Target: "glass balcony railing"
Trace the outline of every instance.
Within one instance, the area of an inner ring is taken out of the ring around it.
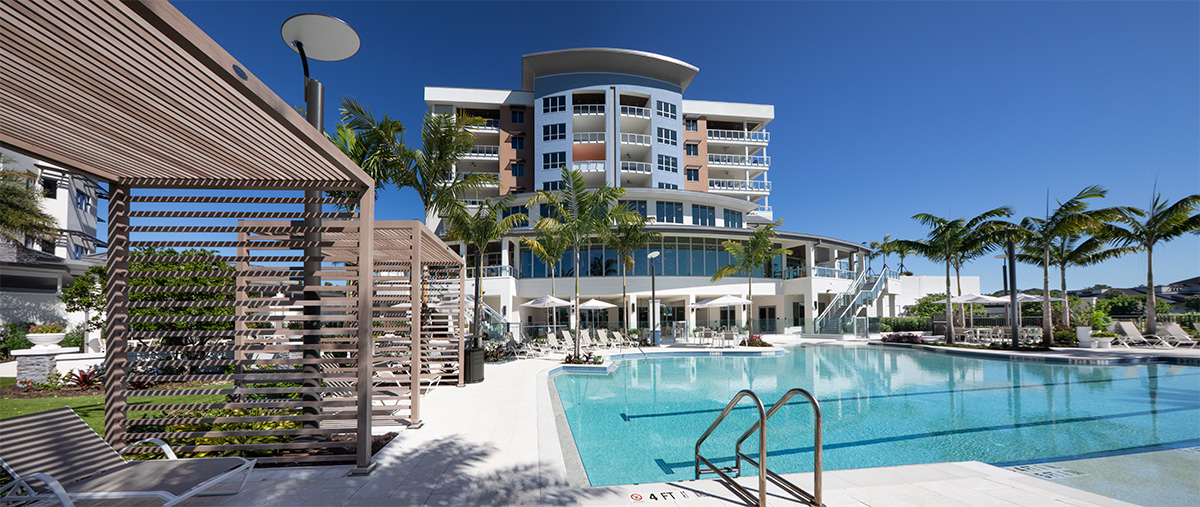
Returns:
[[[651,110],[648,108],[633,106],[624,106],[620,106],[620,115],[625,116],[643,118],[647,119],[651,118]]]
[[[585,105],[573,105],[573,114],[578,115],[601,115],[605,114],[605,105],[601,104],[589,104]]]
[[[573,142],[578,143],[605,143],[605,132],[575,132],[573,135]]]
[[[739,192],[756,193],[768,193],[772,190],[770,181],[715,179],[708,179],[708,185],[710,190]]]
[[[475,145],[464,156],[464,158],[484,158],[499,159],[499,146]]]
[[[716,165],[746,167],[752,167],[765,169],[769,167],[770,163],[770,156],[764,156],[726,155],[720,154],[709,154],[708,159],[709,165]]]
[[[708,141],[723,142],[769,143],[770,137],[769,132],[765,131],[745,131],[727,130],[711,129],[707,131],[707,137]]]
[[[652,164],[645,162],[639,162],[623,161],[621,164],[621,171],[626,172],[646,174],[650,174],[652,170]]]
[[[854,280],[857,274],[853,271],[816,266],[810,267],[799,266],[787,269],[784,274],[785,279],[803,278],[808,276]]]
[[[482,277],[486,278],[491,277],[514,277],[513,266],[482,266],[481,271]],[[475,274],[474,267],[467,267],[466,272],[467,279],[473,279]]]
[[[471,125],[467,126],[468,129],[487,130],[498,130],[500,127],[500,119],[486,119],[482,125]]]
[[[650,135],[637,134],[621,133],[621,143],[637,145],[650,146],[652,140]]]
[[[605,172],[605,161],[579,161],[577,162],[573,162],[572,166],[574,170],[582,172]]]

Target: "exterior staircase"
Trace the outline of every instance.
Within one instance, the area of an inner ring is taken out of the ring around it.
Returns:
[[[897,272],[885,267],[880,273],[875,274],[868,270],[860,273],[846,290],[838,294],[817,319],[817,333],[822,334],[841,335],[848,332],[848,328],[853,329],[852,319],[865,313],[866,308],[876,300],[885,286],[886,279],[890,278],[894,279],[899,277]]]

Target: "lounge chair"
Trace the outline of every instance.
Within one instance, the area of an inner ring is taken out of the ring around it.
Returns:
[[[1170,322],[1161,325],[1166,335],[1164,339],[1176,347],[1184,346],[1185,345],[1189,348],[1194,348],[1200,342],[1190,337],[1178,323]]]
[[[1120,331],[1117,338],[1117,341],[1128,348],[1129,344],[1144,344],[1153,347],[1173,348],[1174,346],[1169,342],[1156,335],[1143,335],[1137,327],[1132,322],[1122,321],[1118,321],[1117,326]]]
[[[537,355],[533,350],[526,348],[515,342],[515,340],[510,339],[505,342],[504,348],[507,354],[515,358],[523,358],[536,357]]]
[[[556,337],[557,332],[551,332],[546,335],[548,349],[555,351],[561,351],[565,350],[565,346],[559,342],[559,341]]]
[[[256,460],[237,457],[179,459],[165,442],[157,439],[146,439],[127,446],[125,450],[148,444],[158,445],[167,456],[166,460],[126,461],[98,435],[69,407],[1,420],[0,431],[5,443],[0,448],[0,465],[15,480],[0,490],[0,504],[56,499],[64,506],[73,506],[75,500],[106,499],[157,498],[163,500],[165,506],[171,506],[194,496],[231,495],[241,491]],[[244,474],[235,491],[205,492],[209,488],[238,473]]]
[[[631,342],[626,337],[622,335],[620,331],[614,330],[610,331],[614,345],[614,346],[618,348],[630,346]]]
[[[1196,328],[1197,332],[1200,332],[1200,321],[1196,321],[1198,322],[1193,322],[1193,326]]]

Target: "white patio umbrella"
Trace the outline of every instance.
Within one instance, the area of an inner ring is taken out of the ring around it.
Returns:
[[[579,304],[578,308],[582,310],[590,310],[614,308],[618,306],[616,305],[601,301],[593,298],[583,303]],[[592,329],[595,329],[594,320],[594,314],[593,316]]]
[[[572,303],[549,295],[545,295],[523,304],[520,306],[526,307],[547,309],[547,313],[549,308],[564,307],[568,307],[572,305]]]
[[[951,304],[981,304],[985,305],[994,304],[1005,304],[1009,300],[1002,298],[970,293],[948,299]],[[971,327],[973,327],[973,311],[970,315]],[[948,301],[944,299],[936,302],[937,303],[944,304]]]
[[[738,305],[738,306],[751,304],[751,301],[736,295],[726,295],[711,300],[708,305],[711,307],[724,307]]]

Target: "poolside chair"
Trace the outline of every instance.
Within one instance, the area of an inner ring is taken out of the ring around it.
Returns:
[[[1161,325],[1166,334],[1164,339],[1176,347],[1184,346],[1185,345],[1189,348],[1194,348],[1200,342],[1190,337],[1178,323],[1172,322]]]
[[[1200,321],[1196,321],[1198,322],[1193,322],[1193,326],[1196,328],[1197,332],[1200,332]]]
[[[537,355],[533,350],[523,347],[510,338],[505,342],[504,347],[507,354],[515,358],[523,358],[536,357]]]
[[[69,407],[1,420],[0,431],[5,443],[0,448],[0,465],[15,480],[0,490],[0,504],[19,503],[55,499],[65,506],[73,506],[75,500],[104,499],[157,498],[163,500],[165,506],[171,506],[194,496],[231,495],[241,491],[256,460],[237,457],[179,459],[165,442],[157,439],[146,439],[127,446],[125,450],[147,444],[159,445],[168,458],[164,460],[126,461],[98,435]],[[243,473],[241,482],[235,491],[205,492],[226,478]]]
[[[548,348],[552,351],[561,351],[565,350],[565,346],[556,338],[556,332],[551,332],[546,335],[547,344]]]
[[[610,331],[615,347],[619,348],[628,346],[632,343],[619,331],[615,330]]]
[[[1137,327],[1132,322],[1122,321],[1118,321],[1117,324],[1120,334],[1118,334],[1117,341],[1128,348],[1129,344],[1144,344],[1153,347],[1173,348],[1174,346],[1169,342],[1156,335],[1143,335]]]

